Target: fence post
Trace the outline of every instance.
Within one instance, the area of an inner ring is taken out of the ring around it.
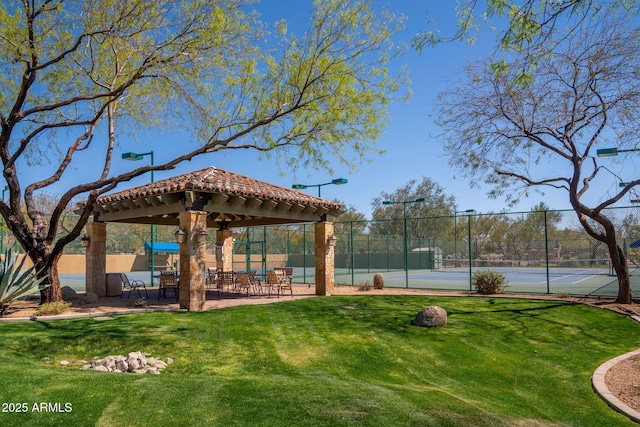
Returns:
[[[370,273],[370,251],[371,253],[370,246],[370,234],[367,234],[367,272]]]
[[[303,258],[303,283],[307,283],[306,278],[306,224],[303,224],[303,248],[302,252]]]
[[[354,261],[355,263],[354,252],[354,247],[353,226],[353,221],[351,221],[350,224],[350,243],[349,247],[350,247],[349,255],[350,259],[351,275],[351,285],[354,286],[355,284],[355,279],[354,274],[355,270]]]
[[[472,279],[472,257],[471,250],[472,252],[471,233],[471,215],[467,215],[468,221],[468,247],[469,269],[469,290],[471,291],[473,290]]]
[[[548,235],[547,213],[546,209],[543,213],[544,213],[544,224],[545,244],[545,248],[546,270],[547,293],[548,294],[550,294],[550,290],[549,261]]]

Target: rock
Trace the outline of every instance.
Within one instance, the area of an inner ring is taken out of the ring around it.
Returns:
[[[376,273],[373,278],[373,283],[374,289],[383,289],[384,285],[384,276],[380,273]]]
[[[447,315],[446,311],[442,308],[437,306],[427,306],[422,308],[415,318],[413,322],[414,325],[426,327],[434,327],[445,326],[447,323]]]
[[[63,360],[58,363],[62,366],[66,366],[69,365],[70,362],[65,360]]]
[[[72,288],[68,286],[65,286],[61,288],[62,299],[65,301],[70,301],[78,299],[78,297],[76,291]]]
[[[154,358],[140,352],[131,352],[126,357],[121,355],[115,356],[108,356],[102,359],[95,358],[90,364],[86,364],[82,366],[82,370],[93,370],[105,372],[124,373],[149,374],[158,375],[169,363],[174,361],[168,357],[167,363],[158,359]]]
[[[87,292],[85,296],[80,299],[80,304],[96,304],[100,302],[100,298],[95,294],[91,292]]]
[[[128,372],[129,370],[129,366],[125,359],[123,358],[116,361],[116,370],[122,372]]]

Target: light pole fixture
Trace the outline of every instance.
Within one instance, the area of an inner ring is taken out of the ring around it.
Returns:
[[[336,178],[338,179],[333,179],[331,182],[319,184],[293,184],[292,187],[294,189],[306,189],[312,187],[317,187],[318,189],[318,197],[321,197],[321,188],[322,186],[331,185],[340,185],[347,184],[348,180],[344,178]]]
[[[122,160],[137,161],[142,160],[146,156],[150,156],[150,165],[154,167],[154,151],[149,151],[151,152],[143,153],[128,152],[122,154]],[[155,252],[154,250],[155,234],[157,230],[154,224],[151,224],[151,239],[150,243],[151,261],[151,277],[150,282],[152,287],[154,283],[155,267]],[[154,181],[154,172],[152,169],[151,174],[151,183],[155,182]]]
[[[174,236],[178,244],[182,244],[186,241],[186,237],[187,233],[186,232],[182,226],[181,226],[174,232]]]
[[[407,236],[407,229],[406,206],[407,204],[411,203],[428,202],[428,198],[424,197],[413,200],[407,201],[383,201],[382,204],[384,205],[403,204],[403,222],[404,228],[403,235],[404,257],[405,281],[405,285],[408,289],[408,259]]]
[[[640,148],[630,149],[619,149],[616,147],[612,147],[614,148],[610,148],[598,149],[596,152],[598,157],[603,157],[616,156],[620,153],[627,152],[631,152],[640,151]]]
[[[90,242],[90,238],[85,234],[80,240],[80,242],[82,246],[85,251],[88,249]]]
[[[469,214],[477,212],[474,210],[476,209],[466,209],[468,210],[459,211],[455,211],[454,214],[454,267],[457,267],[457,214],[460,213],[465,213]]]

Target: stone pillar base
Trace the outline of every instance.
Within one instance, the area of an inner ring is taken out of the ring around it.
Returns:
[[[89,244],[86,250],[86,292],[95,294],[99,297],[106,297],[106,223],[94,222],[86,223],[86,234],[89,239]]]
[[[335,242],[334,233],[334,224],[330,222],[320,222],[315,224],[315,273],[316,295],[330,296],[334,294],[334,246]]]
[[[199,211],[188,211],[180,213],[180,224],[186,233],[185,242],[180,245],[180,253],[179,270],[180,274],[179,295],[179,307],[191,311],[201,311],[205,309],[206,295],[206,266],[205,262],[206,246],[206,241],[198,242],[197,231],[200,229],[206,229],[206,221],[207,213]]]

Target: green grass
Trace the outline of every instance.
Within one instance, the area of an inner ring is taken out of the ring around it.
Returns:
[[[355,425],[378,426],[587,426],[635,425],[608,407],[592,390],[590,376],[602,362],[638,347],[639,325],[631,319],[592,307],[548,301],[481,298],[440,298],[405,296],[335,296],[256,306],[243,306],[201,313],[147,313],[117,316],[111,322],[87,319],[0,324],[0,403],[28,403],[28,413],[0,413],[0,426],[94,426],[200,426],[204,425],[325,426]],[[80,371],[77,360],[121,354],[139,350],[160,358],[171,357],[176,361],[158,376]],[[438,305],[448,310],[449,322],[445,328],[429,329],[411,326],[413,317],[424,305]],[[71,413],[40,413],[30,410],[38,402],[71,403]],[[59,365],[61,359],[73,362],[65,368]]]

